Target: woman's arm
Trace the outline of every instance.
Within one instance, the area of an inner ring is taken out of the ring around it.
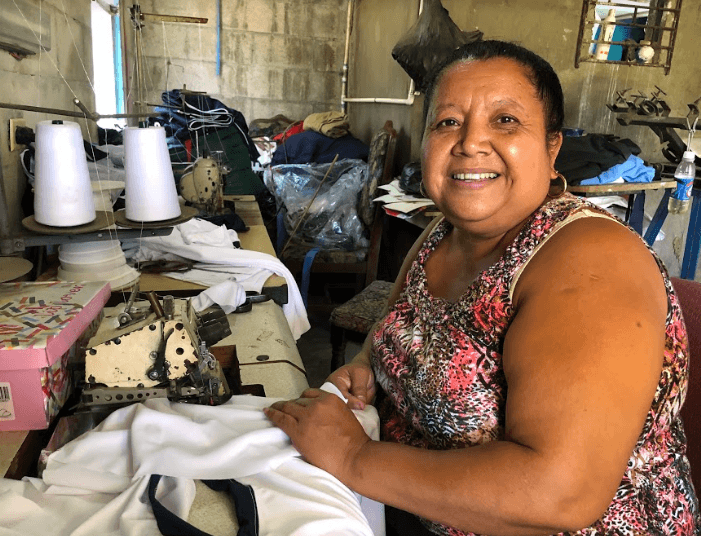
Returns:
[[[611,221],[589,218],[572,223],[552,237],[524,270],[513,297],[517,312],[506,337],[503,358],[508,389],[504,440],[459,450],[433,451],[369,440],[353,423],[346,407],[314,392],[299,401],[284,403],[269,415],[291,438],[306,459],[327,469],[354,490],[370,498],[467,531],[494,534],[547,534],[583,528],[598,519],[610,504],[641,431],[660,376],[667,302],[659,270],[643,243],[628,230]],[[329,426],[316,426],[325,418]]]

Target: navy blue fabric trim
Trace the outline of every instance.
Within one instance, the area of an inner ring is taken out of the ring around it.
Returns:
[[[259,536],[259,521],[255,497],[252,487],[244,485],[232,479],[227,480],[206,480],[202,482],[215,491],[228,491],[234,500],[239,529],[236,536]],[[165,536],[209,536],[209,534],[198,529],[177,516],[161,504],[155,497],[156,491],[161,475],[153,475],[149,478],[148,494],[152,509],[160,532]]]

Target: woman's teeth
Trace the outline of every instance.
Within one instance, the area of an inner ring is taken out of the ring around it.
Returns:
[[[459,173],[461,174],[456,174],[452,176],[453,179],[467,181],[476,181],[496,178],[499,175],[496,173]]]

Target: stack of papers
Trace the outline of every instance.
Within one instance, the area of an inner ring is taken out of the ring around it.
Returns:
[[[430,207],[436,209],[432,200],[406,193],[399,188],[399,180],[397,178],[388,184],[377,187],[387,192],[387,193],[374,199],[374,201],[384,203],[383,207],[388,214],[396,216],[403,214],[410,214],[419,211],[425,211]]]

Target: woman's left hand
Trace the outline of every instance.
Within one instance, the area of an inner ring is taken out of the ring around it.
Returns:
[[[308,462],[330,473],[342,481],[351,468],[357,454],[367,442],[371,441],[352,412],[338,396],[316,389],[307,389],[302,393],[301,397],[295,400],[277,402],[263,411],[272,422],[289,436],[294,446]]]

